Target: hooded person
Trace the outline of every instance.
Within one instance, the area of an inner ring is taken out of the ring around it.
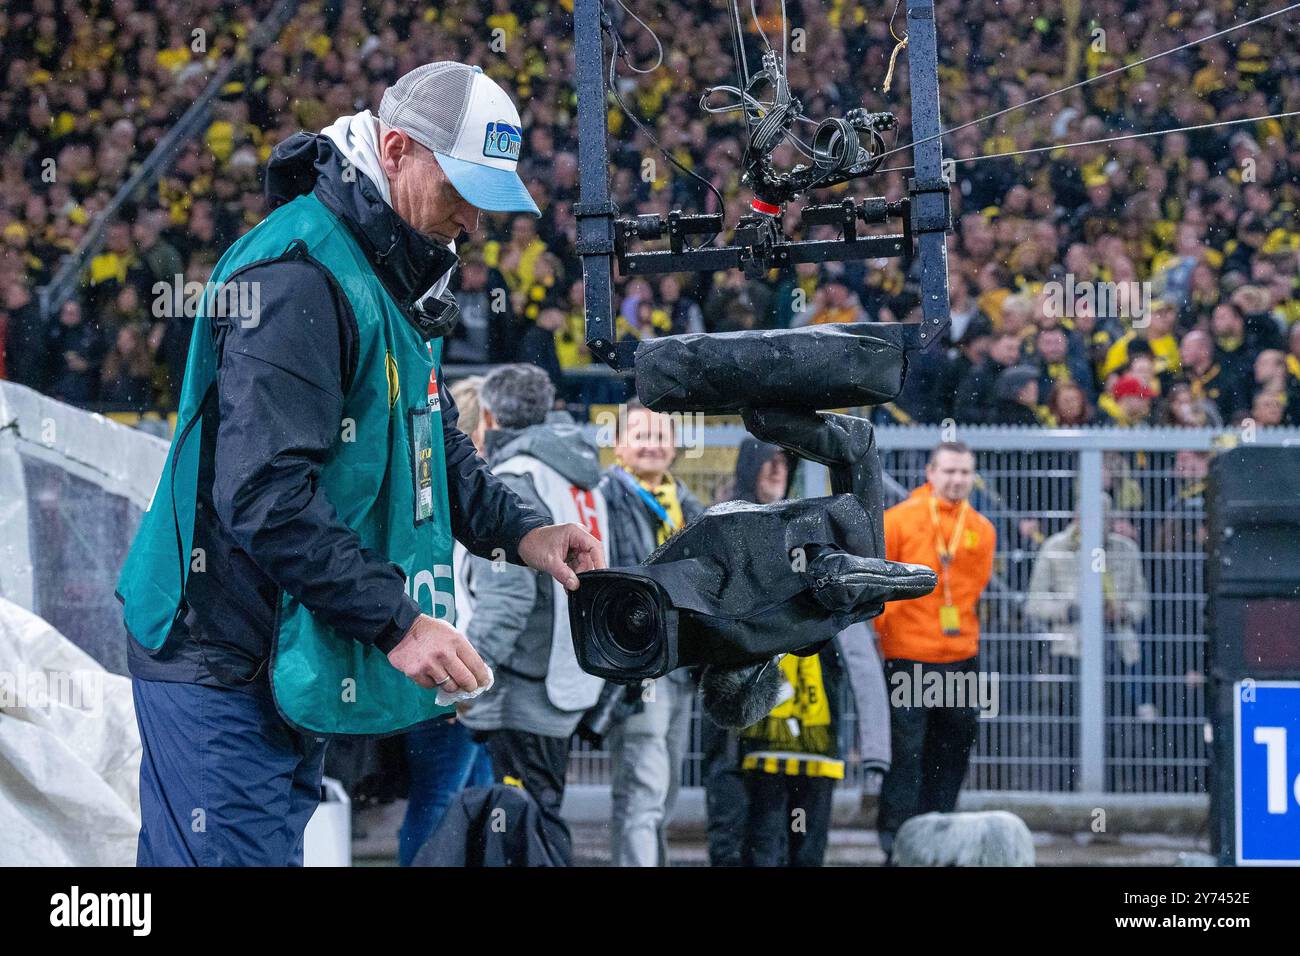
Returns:
[[[604,566],[600,543],[577,523],[553,525],[490,473],[456,425],[456,407],[439,374],[442,341],[456,310],[445,292],[459,234],[476,230],[481,210],[538,212],[516,172],[522,136],[518,112],[503,90],[476,67],[444,61],[413,69],[385,92],[378,113],[342,118],[321,134],[297,133],[274,148],[266,176],[269,216],[229,247],[215,268],[195,320],[175,433],[160,481],[117,584],[130,639],[128,657],[143,745],[139,863],[154,865],[300,865],[306,824],[318,803],[326,738],[395,734],[446,717],[452,701],[491,685],[489,669],[453,622],[452,544],[457,539],[473,553],[544,570],[573,589],[579,571]],[[190,827],[195,807],[204,810],[206,827]]]
[[[994,408],[996,384],[1002,373],[1016,365],[1022,352],[1022,341],[1016,333],[1002,332],[992,338],[983,357],[967,371],[957,383],[957,389],[953,402],[953,416],[959,422],[977,424],[989,423]]]
[[[776,706],[757,723],[739,732],[740,765],[747,796],[742,861],[745,866],[776,867],[822,866],[828,841],[835,785],[845,777],[845,764],[839,742],[846,671],[837,639],[810,656],[783,655],[779,661],[781,689]],[[803,810],[802,827],[790,826],[796,810]]]
[[[793,479],[795,459],[782,448],[753,437],[746,437],[738,449],[737,460],[732,477],[718,490],[717,501],[737,500],[766,504],[786,498]]]
[[[740,764],[739,736],[706,718],[701,723],[702,771],[706,802],[707,836],[710,864],[714,866],[745,866],[745,836],[749,812],[747,788]],[[733,476],[717,494],[718,501],[746,501],[764,504],[787,498],[793,476],[792,457],[782,448],[751,436],[743,440],[739,448]]]
[[[776,685],[775,704],[738,732],[728,732],[706,717],[702,724],[710,860],[713,864],[774,867],[822,865],[827,847],[835,782],[844,778],[846,763],[840,745],[843,689],[852,692],[861,718],[875,721],[870,729],[860,726],[856,750],[866,766],[879,770],[889,763],[888,710],[882,667],[866,624],[856,621],[813,655],[783,654],[769,665]],[[778,446],[750,436],[739,449],[730,500],[769,504],[788,498],[796,459]],[[790,831],[791,812],[801,810],[804,827]],[[709,710],[709,682],[705,679],[705,711]]]

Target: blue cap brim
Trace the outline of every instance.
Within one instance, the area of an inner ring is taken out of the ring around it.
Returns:
[[[454,158],[442,153],[434,153],[440,165],[455,188],[466,201],[482,210],[496,212],[528,212],[540,217],[541,213],[517,173]]]

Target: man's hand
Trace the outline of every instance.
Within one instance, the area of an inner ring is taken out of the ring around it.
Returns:
[[[446,692],[473,691],[487,682],[488,672],[485,664],[463,634],[445,622],[422,614],[387,656],[392,665],[420,686],[427,689],[440,688]]]
[[[531,531],[520,540],[517,550],[522,561],[531,568],[549,574],[567,590],[576,590],[579,585],[577,573],[607,567],[600,542],[585,529],[575,524],[545,526]]]

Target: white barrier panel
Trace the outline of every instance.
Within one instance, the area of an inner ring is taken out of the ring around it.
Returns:
[[[112,672],[125,673],[126,637],[114,591],[116,579],[142,513],[149,503],[165,460],[168,444],[159,438],[65,404],[13,383],[0,382],[0,596],[40,616]]]
[[[0,866],[134,866],[140,819],[138,785],[141,751],[129,679],[108,672],[46,622],[13,603],[0,598],[0,835]]]
[[[307,825],[304,836],[304,867],[351,867],[351,808],[349,798],[341,782],[327,777],[322,779],[322,800]]]

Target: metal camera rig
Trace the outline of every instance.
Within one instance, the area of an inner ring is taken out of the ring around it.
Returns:
[[[731,245],[711,244],[724,228],[724,213],[620,216],[609,196],[603,29],[626,59],[626,49],[599,0],[576,0],[574,9],[577,65],[580,186],[578,252],[583,260],[587,341],[593,355],[615,369],[635,368],[637,395],[654,412],[740,413],[750,434],[831,470],[831,495],[762,505],[733,502],[713,506],[637,567],[585,572],[583,586],[569,600],[575,653],[584,670],[614,681],[634,681],[689,664],[704,664],[705,711],[722,726],[744,727],[771,710],[781,689],[773,662],[783,653],[813,654],[849,624],[879,615],[886,602],[929,594],[937,580],[929,568],[891,562],[884,551],[882,467],[869,420],[818,410],[881,404],[902,389],[908,352],[936,341],[949,323],[945,236],[950,224],[948,185],[942,177],[933,0],[907,0],[915,172],[905,197],[854,199],[804,208],[805,224],[838,226],[839,238],[791,240],[781,227],[784,204],[817,188],[870,176],[888,153],[882,134],[896,127],[894,116],[857,109],[818,124],[810,147],[791,134],[803,108],[785,82],[785,65],[767,40],[762,72],[748,76],[737,0],[729,0],[739,76],[737,87],[717,87],[737,95],[749,129],[741,179],[753,192],[751,212],[735,223]],[[612,287],[614,262],[623,276],[741,269],[750,277],[799,263],[900,256],[919,275],[921,323],[859,323],[617,341]],[[811,162],[782,172],[771,156],[789,138]],[[860,234],[859,228],[899,220],[902,232],[886,235]],[[636,243],[666,239],[668,249],[632,252]],[[610,56],[610,94],[623,106],[615,81],[615,60]],[[816,553],[818,566],[791,563],[791,556]],[[770,101],[756,94],[763,84],[771,88]]]
[[[857,109],[819,122],[811,143],[810,164],[779,171],[771,154],[785,140],[801,107],[785,80],[785,65],[772,49],[764,53],[762,71],[748,77],[739,32],[738,9],[732,5],[741,83],[737,89],[750,127],[741,180],[752,190],[751,213],[738,220],[731,245],[690,245],[690,236],[717,236],[725,226],[723,214],[669,213],[623,217],[609,197],[604,30],[616,47],[620,42],[601,0],[575,0],[574,15],[581,197],[574,210],[578,223],[577,251],[583,262],[587,343],[593,356],[615,369],[632,369],[638,340],[617,341],[613,295],[613,264],[623,277],[680,272],[711,272],[738,267],[751,277],[799,263],[900,257],[919,285],[922,321],[888,331],[909,350],[926,347],[939,338],[950,321],[945,235],[950,230],[949,185],[943,176],[933,0],[906,0],[907,46],[914,165],[906,196],[892,200],[874,197],[804,207],[803,224],[838,226],[842,234],[836,239],[791,240],[783,229],[784,204],[811,191],[875,174],[886,150],[882,133],[897,128],[894,115]],[[858,228],[899,221],[899,233],[882,235],[859,234]],[[633,251],[634,244],[666,239],[668,249]],[[760,103],[753,92],[767,83],[773,101]]]

